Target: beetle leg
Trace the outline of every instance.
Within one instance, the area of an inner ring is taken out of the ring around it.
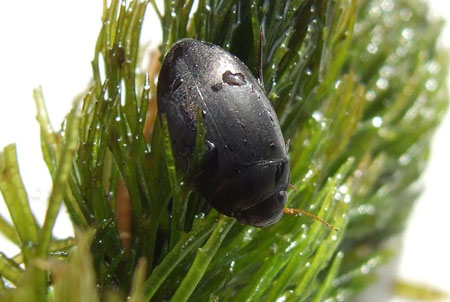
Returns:
[[[287,186],[295,192],[297,192],[297,189],[294,185],[290,184]]]
[[[290,147],[290,138],[288,138],[285,143],[286,152],[288,152]]]
[[[338,229],[329,223],[320,218],[313,214],[309,212],[305,211],[301,209],[288,208],[284,208],[283,211],[283,213],[295,216],[304,215],[314,219],[320,222],[325,225],[331,229],[335,231],[338,231]]]
[[[260,27],[259,34],[259,40],[258,59],[258,81],[263,90],[264,90],[263,68],[263,49],[264,37],[262,27]]]

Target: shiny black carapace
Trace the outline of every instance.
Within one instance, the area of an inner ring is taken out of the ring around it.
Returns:
[[[203,124],[205,131],[205,143],[208,148],[200,172],[196,172],[194,186],[218,211],[228,216],[234,217],[241,223],[259,227],[264,227],[276,222],[282,217],[287,195],[286,190],[289,184],[290,171],[285,143],[276,114],[262,87],[247,67],[235,56],[216,45],[191,39],[184,39],[174,44],[165,57],[158,80],[157,93],[159,113],[166,116],[174,154],[177,163],[185,173],[189,173],[189,162],[195,146],[197,125],[197,113],[199,109],[203,111]]]

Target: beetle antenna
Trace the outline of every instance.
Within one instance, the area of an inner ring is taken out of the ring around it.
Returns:
[[[261,87],[264,89],[263,69],[263,50],[264,36],[263,32],[262,27],[260,27],[259,34],[259,40],[258,59],[258,81]]]
[[[297,189],[294,185],[290,184],[287,186],[295,192],[297,192]]]
[[[288,208],[284,208],[283,211],[283,213],[295,216],[304,215],[314,219],[320,222],[330,228],[331,230],[338,231],[338,229],[329,223],[320,218],[313,214],[309,212],[305,211],[301,209]]]
[[[288,138],[285,143],[286,152],[288,152],[290,147],[290,138]]]

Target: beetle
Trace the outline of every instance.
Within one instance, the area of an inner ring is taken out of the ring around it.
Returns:
[[[259,227],[265,227],[277,222],[284,213],[313,215],[300,210],[284,210],[287,197],[286,191],[289,185],[290,171],[285,141],[276,114],[261,85],[245,64],[235,56],[216,45],[192,39],[184,39],[177,42],[170,48],[163,61],[157,84],[157,101],[159,114],[166,116],[174,156],[177,163],[185,173],[189,173],[190,160],[194,150],[196,139],[198,110],[202,110],[207,150],[200,171],[196,174],[193,184],[197,191],[216,209],[221,213],[235,218],[241,223]]]

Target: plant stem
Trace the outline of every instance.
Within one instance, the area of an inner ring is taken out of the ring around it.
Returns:
[[[149,301],[176,266],[179,263],[193,250],[202,244],[207,236],[212,232],[214,225],[217,216],[213,213],[210,213],[205,221],[201,222],[199,226],[193,229],[190,233],[186,234],[181,238],[173,249],[165,256],[163,261],[155,268],[150,276],[145,283],[144,288],[145,288],[144,295],[145,299],[142,301]]]
[[[198,250],[192,266],[170,301],[177,302],[186,302],[203,276],[209,264],[216,253],[226,235],[233,225],[236,219],[221,215],[219,222],[210,238],[204,246]]]
[[[33,256],[33,249],[38,240],[39,228],[30,208],[27,194],[22,181],[20,177],[17,159],[16,146],[14,145],[8,145],[0,155],[0,189],[4,198],[21,243],[21,249],[24,255],[25,262],[26,266]]]
[[[38,249],[38,257],[45,257],[49,246],[52,234],[52,230],[63,199],[63,196],[66,189],[68,179],[72,166],[72,160],[78,145],[78,128],[79,122],[78,109],[75,107],[69,115],[67,122],[66,137],[65,135],[66,141],[62,147],[58,165],[54,175],[52,191],[49,198],[49,203],[43,227],[39,238]]]
[[[4,277],[6,279],[15,284],[17,284],[17,282],[22,275],[22,272],[19,266],[13,261],[8,258],[2,253],[0,253],[0,276]]]
[[[8,239],[12,242],[17,245],[20,245],[20,241],[16,231],[14,227],[2,216],[0,214],[0,233],[2,234]]]
[[[335,256],[333,261],[328,272],[327,276],[323,282],[316,295],[313,302],[319,302],[324,300],[328,291],[332,288],[332,283],[339,271],[340,266],[343,258],[344,256],[343,252],[338,252]]]

